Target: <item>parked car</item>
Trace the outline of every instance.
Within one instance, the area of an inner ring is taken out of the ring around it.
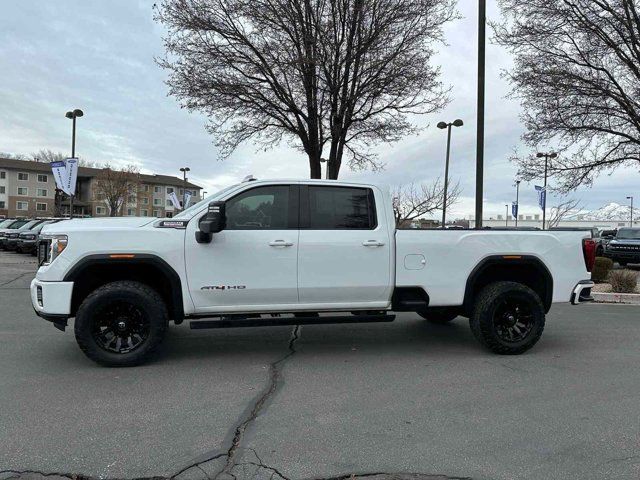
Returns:
[[[31,220],[28,219],[12,219],[3,221],[0,225],[0,248],[1,250],[2,243],[6,237],[7,234],[12,233],[20,228],[26,224]]]
[[[604,251],[604,255],[610,258],[621,266],[625,266],[629,263],[640,263],[640,228],[620,228],[613,239],[609,241]]]
[[[32,220],[29,220],[25,223],[19,227],[6,232],[0,238],[0,250],[15,250],[15,248],[19,234],[29,230],[35,226],[38,225],[44,221],[43,219],[36,219]]]
[[[17,253],[30,253],[35,256],[37,253],[37,243],[42,229],[45,225],[59,221],[59,220],[54,219],[52,220],[46,220],[19,234],[17,238],[7,239],[7,249],[10,250],[14,249]]]
[[[596,251],[596,256],[605,256],[605,251],[606,247],[610,241],[614,238],[617,232],[617,229],[605,230],[604,229],[600,232],[600,236],[597,240]]]
[[[446,323],[460,316],[468,317],[473,334],[487,349],[499,354],[519,354],[534,346],[542,335],[546,315],[554,301],[575,304],[592,300],[590,273],[595,257],[595,242],[582,231],[549,232],[482,230],[396,230],[390,192],[370,184],[310,180],[304,181],[250,181],[231,186],[192,206],[172,219],[114,218],[72,220],[45,226],[38,249],[39,268],[31,286],[31,300],[37,314],[63,331],[69,318],[75,317],[74,330],[79,347],[90,359],[107,366],[140,365],[158,348],[168,331],[169,319],[178,324],[189,318],[193,329],[209,328],[393,321],[397,311],[413,311],[434,323]]]

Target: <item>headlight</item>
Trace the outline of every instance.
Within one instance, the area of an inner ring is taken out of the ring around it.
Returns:
[[[68,243],[68,239],[67,235],[57,234],[51,234],[49,235],[42,235],[41,239],[49,244],[48,252],[47,258],[43,260],[41,264],[47,265],[53,262],[66,248]]]

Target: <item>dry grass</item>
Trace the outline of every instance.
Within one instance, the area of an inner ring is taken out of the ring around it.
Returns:
[[[638,273],[630,270],[617,270],[609,272],[609,282],[614,293],[634,293],[637,291],[638,277]]]

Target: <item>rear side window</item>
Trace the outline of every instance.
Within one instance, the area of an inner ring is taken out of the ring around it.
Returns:
[[[226,202],[226,229],[231,230],[289,229],[289,186],[283,185],[275,185],[255,188],[244,192]]]
[[[370,189],[364,188],[309,186],[309,229],[374,229],[376,226],[375,211],[373,199],[373,193]]]

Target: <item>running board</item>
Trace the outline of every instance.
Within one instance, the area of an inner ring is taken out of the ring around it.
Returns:
[[[328,324],[363,323],[382,322],[391,322],[395,320],[395,315],[380,314],[378,315],[360,315],[338,316],[314,316],[282,317],[254,318],[229,318],[223,317],[219,320],[190,321],[190,329],[240,328],[245,327],[276,326],[297,325]]]

